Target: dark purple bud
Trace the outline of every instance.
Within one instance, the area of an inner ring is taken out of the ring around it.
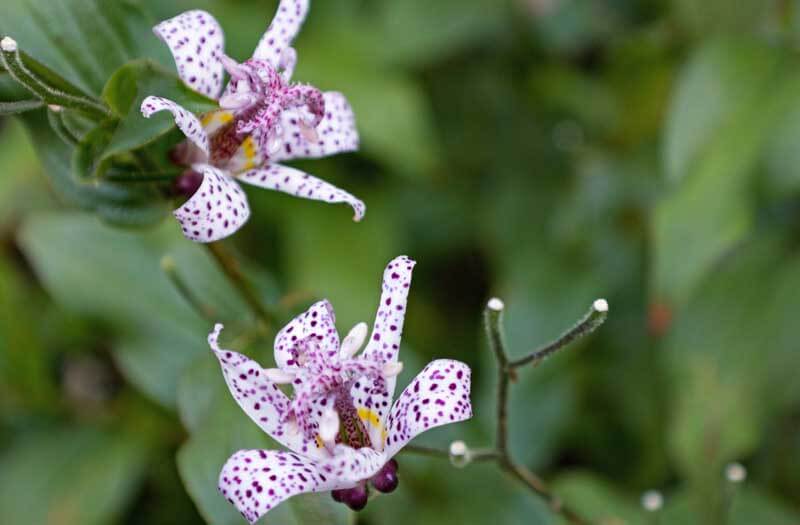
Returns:
[[[374,476],[370,480],[375,489],[383,493],[388,493],[392,492],[397,488],[399,481],[397,474],[398,468],[398,463],[393,459],[384,465],[384,467]]]
[[[193,170],[187,170],[176,178],[173,184],[173,189],[175,194],[188,198],[192,197],[194,195],[201,185],[203,180],[203,175]]]
[[[366,484],[362,483],[352,489],[334,490],[331,493],[332,497],[335,501],[343,503],[353,510],[356,511],[362,510],[366,505],[368,500],[368,492]]]

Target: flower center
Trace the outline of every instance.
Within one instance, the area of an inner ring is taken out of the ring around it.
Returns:
[[[291,124],[298,127],[300,134],[308,141],[317,141],[316,128],[325,116],[324,97],[318,89],[306,85],[292,84],[267,61],[251,59],[239,65],[227,57],[223,62],[231,77],[231,81],[226,93],[220,100],[220,108],[233,112],[234,119],[217,130],[211,137],[211,162],[218,167],[224,167],[233,157],[248,137],[253,137],[264,160],[275,154],[282,145],[286,131],[281,122],[284,111],[297,109]]]

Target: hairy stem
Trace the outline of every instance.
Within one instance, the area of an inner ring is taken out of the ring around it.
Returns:
[[[178,292],[195,311],[198,315],[213,324],[216,319],[215,311],[209,306],[201,301],[193,292],[177,271],[175,262],[170,256],[164,256],[161,261],[161,267],[167,277]]]
[[[3,66],[16,81],[46,103],[62,106],[80,111],[93,118],[98,119],[109,117],[111,113],[102,104],[87,97],[65,93],[45,83],[26,67],[22,59],[14,41],[8,38],[4,38],[0,47],[0,60]]]
[[[266,327],[271,325],[274,317],[262,303],[257,294],[251,285],[241,271],[238,263],[234,257],[224,246],[221,242],[213,242],[205,245],[218,264],[220,268],[233,285],[250,308],[258,320]]]
[[[535,366],[558,351],[567,346],[574,341],[579,339],[591,333],[601,326],[607,318],[608,312],[608,305],[606,301],[602,299],[598,299],[592,305],[586,315],[571,328],[565,332],[555,340],[551,342],[523,357],[507,363],[510,368],[514,369],[531,363]]]

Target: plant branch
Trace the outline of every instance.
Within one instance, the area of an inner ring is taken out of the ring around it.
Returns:
[[[504,304],[500,299],[494,298],[488,302],[484,315],[485,327],[490,347],[497,359],[498,371],[496,429],[496,441],[495,445],[501,455],[505,455],[508,447],[507,412],[509,383],[512,377],[509,366],[508,356],[505,344],[505,338],[502,323]]]
[[[36,76],[23,62],[16,41],[6,36],[0,42],[0,63],[15,80],[47,104],[52,104],[66,107],[80,111],[95,119],[102,119],[110,116],[110,112],[100,103],[87,97],[68,94],[49,85]]]
[[[598,299],[592,305],[586,315],[571,328],[564,333],[555,340],[523,357],[508,363],[508,365],[512,370],[531,363],[536,366],[550,356],[571,343],[591,333],[602,325],[607,318],[608,312],[608,305],[606,301],[602,299]]]
[[[177,271],[175,261],[169,256],[164,256],[161,260],[161,267],[167,277],[178,292],[195,311],[198,315],[211,323],[216,322],[216,315],[214,309],[201,301],[193,292]]]
[[[228,252],[221,242],[213,242],[205,245],[222,270],[253,312],[258,320],[266,327],[271,325],[274,317],[262,303],[257,294],[251,285],[241,271],[238,263],[232,254]]]
[[[33,100],[25,100],[5,102],[0,101],[0,115],[13,115],[36,109],[41,108],[44,104],[41,100],[37,99]]]

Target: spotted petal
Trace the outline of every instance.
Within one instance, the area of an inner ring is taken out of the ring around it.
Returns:
[[[318,461],[287,452],[267,450],[243,450],[236,453],[226,462],[219,476],[219,490],[242,514],[252,524],[282,501],[298,494],[352,488],[358,481],[371,477],[378,472],[385,462],[383,455],[366,448],[356,450],[339,444],[333,457]]]
[[[287,193],[298,197],[330,203],[345,203],[350,205],[354,211],[354,220],[359,221],[363,218],[366,208],[363,202],[352,195],[324,181],[299,170],[278,164],[271,164],[264,168],[250,170],[239,175],[239,179],[243,182],[265,188]]]
[[[156,35],[168,45],[175,61],[179,76],[189,87],[202,94],[215,99],[219,96],[224,76],[221,56],[224,51],[224,33],[216,20],[209,13],[199,10],[192,10],[160,23],[153,29]]]
[[[284,50],[289,47],[299,31],[306,17],[309,7],[309,0],[281,0],[275,16],[253,54],[253,58],[270,61],[275,68],[279,67]]]
[[[335,484],[333,477],[323,472],[309,459],[287,452],[267,450],[243,450],[236,453],[226,462],[219,476],[218,487],[223,496],[236,507],[248,522],[254,523],[279,503],[297,494],[330,490]]]
[[[166,110],[172,113],[176,124],[188,139],[202,150],[207,156],[209,153],[209,138],[200,121],[196,116],[173,101],[161,97],[153,96],[149,96],[143,100],[141,107],[141,112],[145,118],[149,118],[155,113]]]
[[[312,338],[319,344],[328,357],[332,357],[337,354],[339,347],[339,337],[335,327],[335,316],[333,308],[327,300],[323,300],[314,304],[305,312],[297,316],[291,321],[277,334],[274,345],[274,355],[276,363],[280,368],[296,367],[297,345]]]
[[[236,231],[248,220],[250,211],[246,196],[237,183],[222,171],[209,165],[196,165],[192,168],[204,175],[202,184],[192,197],[182,206],[173,212],[180,225],[185,236],[191,240],[204,243],[212,242],[227,237]]]
[[[359,148],[359,137],[352,108],[346,98],[339,92],[325,92],[323,96],[325,103],[325,116],[316,129],[317,140],[309,140],[308,132],[303,130],[301,126],[303,117],[309,112],[303,109],[294,109],[286,111],[282,114],[281,121],[284,142],[281,148],[271,156],[271,160],[280,161],[301,158],[319,158],[344,152],[355,151]]]
[[[290,449],[309,457],[319,457],[323,454],[314,440],[305,440],[294,423],[286,422],[284,416],[288,413],[290,400],[273,382],[269,380],[261,366],[244,355],[219,347],[218,339],[223,326],[218,323],[208,339],[209,344],[220,363],[225,380],[234,398],[247,415],[265,432],[278,442]]]
[[[412,382],[397,399],[388,418],[386,444],[384,451],[389,459],[417,435],[431,428],[468,419],[472,416],[470,397],[470,379],[471,373],[469,367],[463,363],[452,360],[437,360],[430,363]]]

